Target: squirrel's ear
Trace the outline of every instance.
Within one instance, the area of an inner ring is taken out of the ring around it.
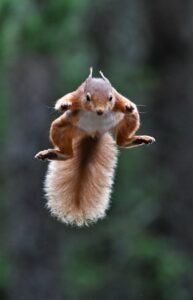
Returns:
[[[92,78],[93,72],[93,67],[90,67],[90,72],[88,78]]]
[[[104,81],[109,82],[107,83],[111,84],[108,78],[104,76],[103,72],[101,71],[99,71],[100,74]]]
[[[89,76],[88,76],[83,84],[85,85],[86,84],[92,79],[93,72],[93,68],[91,67],[90,66],[90,71]]]

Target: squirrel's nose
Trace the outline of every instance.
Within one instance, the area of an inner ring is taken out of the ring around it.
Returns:
[[[97,109],[97,115],[102,115],[103,114],[103,110],[99,109],[98,111]]]

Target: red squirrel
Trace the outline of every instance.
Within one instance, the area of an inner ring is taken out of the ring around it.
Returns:
[[[117,150],[116,143],[119,147],[126,148],[130,148],[152,143],[156,140],[152,136],[142,135],[139,136],[135,135],[140,126],[140,116],[136,105],[118,92],[111,84],[109,80],[100,72],[101,78],[92,77],[92,67],[88,78],[74,91],[64,96],[57,101],[54,108],[64,114],[52,122],[50,130],[50,139],[55,149],[41,150],[35,157],[41,160],[47,160],[51,161],[49,165],[44,187],[47,199],[47,205],[53,215],[63,222],[80,226],[95,222],[99,219],[104,217],[109,204],[109,200],[113,182],[114,172],[117,160]],[[115,137],[115,142],[112,137],[109,132],[113,133]]]

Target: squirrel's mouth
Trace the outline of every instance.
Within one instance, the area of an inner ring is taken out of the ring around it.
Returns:
[[[97,115],[103,115],[104,113],[105,112],[101,110],[97,110],[96,114],[97,112]]]

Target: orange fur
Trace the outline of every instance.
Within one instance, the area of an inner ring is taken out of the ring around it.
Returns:
[[[74,154],[72,158],[65,161],[51,161],[49,167],[45,182],[45,190],[48,201],[47,205],[53,215],[63,222],[73,224],[80,226],[94,222],[98,219],[104,217],[109,204],[109,199],[113,182],[114,170],[117,159],[116,157],[117,151],[115,143],[110,135],[107,133],[100,138],[85,137],[82,139],[77,138],[74,142]]]
[[[135,136],[135,132],[139,129],[140,123],[140,118],[136,105],[115,90],[111,85],[108,79],[101,73],[102,78],[92,78],[92,69],[90,74],[86,81],[75,91],[64,96],[56,102],[55,109],[64,113],[52,123],[50,130],[50,139],[55,148],[41,151],[35,157],[44,160],[51,160],[46,177],[45,184],[45,189],[47,200],[47,204],[52,214],[65,223],[75,224],[80,226],[94,222],[98,219],[104,217],[109,204],[109,198],[113,182],[114,170],[116,163],[117,151],[115,143],[108,132],[114,131],[117,145],[121,147],[129,148],[151,143],[156,140],[149,136]]]

